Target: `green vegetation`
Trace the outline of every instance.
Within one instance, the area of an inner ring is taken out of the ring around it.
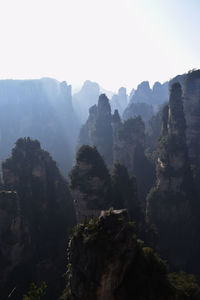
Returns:
[[[46,283],[44,282],[42,282],[40,286],[37,287],[37,285],[33,283],[30,285],[30,289],[28,293],[28,294],[23,296],[23,300],[43,300],[46,293],[46,291],[45,291],[47,287]]]
[[[89,300],[96,298],[96,292],[101,290],[99,283],[103,276],[107,277],[113,265],[116,272],[109,280],[115,279],[115,285],[111,285],[112,295],[118,295],[117,299],[135,299],[152,300],[156,299],[173,300],[200,300],[200,288],[193,274],[189,275],[183,272],[169,274],[167,264],[152,248],[144,246],[143,242],[136,237],[136,227],[134,223],[127,220],[125,211],[122,211],[120,215],[117,214],[111,209],[104,214],[101,218],[92,219],[88,222],[79,225],[75,228],[71,238],[70,246],[68,250],[68,258],[69,262],[67,272],[67,284],[62,296],[60,299],[64,300],[85,299]],[[123,273],[118,274],[121,265]],[[125,243],[127,245],[125,252],[123,252]],[[79,249],[81,249],[81,256],[79,256]],[[120,281],[119,287],[117,279]]]
[[[2,165],[4,182],[7,189],[14,190],[17,192],[1,193],[0,210],[1,208],[10,213],[12,218],[17,215],[14,223],[10,225],[8,237],[15,246],[14,234],[20,238],[20,251],[16,253],[16,264],[18,264],[11,274],[11,278],[22,291],[26,290],[28,283],[38,280],[38,270],[44,262],[42,269],[42,274],[40,278],[45,280],[49,287],[47,297],[56,297],[59,292],[62,272],[65,270],[65,250],[67,246],[67,229],[75,225],[75,213],[71,196],[67,182],[60,173],[58,168],[48,152],[42,150],[38,141],[27,138],[22,138],[17,141],[11,156]],[[57,279],[55,286],[48,283],[52,281],[51,276]],[[53,275],[50,275],[49,268],[46,267],[51,265]],[[24,258],[21,253],[25,253]]]
[[[160,137],[158,141],[157,154],[157,182],[154,188],[151,189],[147,198],[147,212],[149,223],[155,224],[160,237],[161,253],[165,253],[171,264],[177,268],[186,268],[193,245],[191,235],[191,231],[195,232],[194,219],[191,212],[194,211],[194,198],[195,192],[190,167],[185,134],[186,126],[182,100],[182,91],[179,83],[174,83],[171,88],[169,106],[164,107],[163,112],[162,129]]]
[[[137,255],[137,260],[132,266],[131,272],[132,276],[128,279],[130,284],[127,284],[128,290],[128,295],[133,298],[140,299],[173,299],[174,292],[172,287],[168,279],[168,268],[166,262],[160,258],[158,254],[154,252],[152,248],[146,247],[141,247]]]
[[[91,147],[87,145],[83,145],[77,153],[76,160],[76,165],[72,169],[69,175],[71,180],[70,186],[72,190],[79,190],[84,196],[84,200],[89,208],[103,209],[107,209],[112,206],[111,197],[111,188],[110,175],[105,163],[102,157],[99,153],[95,147]]]
[[[131,219],[138,222],[138,223],[143,222],[143,219],[137,193],[137,186],[135,177],[129,175],[125,166],[117,162],[115,164],[111,173],[111,175],[108,170],[103,159],[95,147],[91,147],[87,145],[83,145],[77,153],[76,164],[69,175],[71,180],[70,186],[72,191],[77,190],[82,194],[83,200],[87,203],[87,207],[90,209],[94,208],[99,209],[109,209],[111,206],[115,209],[120,209],[127,208],[129,212]]]
[[[45,280],[49,286],[47,291],[45,283],[39,286],[32,284],[28,293],[24,295],[23,300],[56,300],[62,288],[62,276],[65,272],[67,240],[70,235],[67,268],[67,284],[61,300],[94,300],[103,286],[103,292],[112,287],[113,299],[121,300],[128,299],[153,300],[200,300],[200,288],[194,275],[188,274],[183,271],[199,274],[199,230],[200,226],[199,215],[200,208],[198,186],[199,152],[199,128],[200,123],[199,86],[200,70],[188,73],[184,87],[184,110],[181,84],[175,83],[171,86],[169,103],[153,117],[146,128],[147,147],[145,143],[145,126],[140,116],[122,122],[117,110],[112,116],[109,101],[105,95],[99,96],[99,103],[91,108],[89,119],[80,131],[80,143],[90,145],[82,145],[77,153],[76,162],[70,173],[70,186],[60,173],[56,163],[47,151],[42,150],[39,141],[28,138],[21,138],[17,141],[10,157],[2,163],[3,180],[0,184],[0,233],[2,278],[0,275],[0,288],[5,284],[8,292],[12,286],[16,286],[11,293],[15,300],[21,299],[30,283]],[[68,236],[69,228],[75,224],[75,208],[82,224],[77,224]],[[160,257],[166,258],[169,263],[171,271],[184,270],[178,273],[169,273],[166,261]],[[147,104],[139,103],[134,108],[145,107],[152,111]],[[101,217],[89,219],[93,215],[97,216],[102,209]],[[157,168],[157,180],[154,184],[155,174],[155,164]],[[148,245],[161,252],[160,256]],[[8,295],[7,290],[2,298]]]
[[[193,274],[188,274],[182,271],[178,272],[180,273],[173,273],[169,274],[169,278],[170,284],[174,287],[176,296],[175,294],[174,300],[199,300],[200,298],[200,286],[199,286],[195,277]]]
[[[193,70],[189,71],[185,79],[184,85],[185,83],[185,89],[187,89],[187,91],[193,93],[196,87],[196,79],[197,81],[200,77],[200,70]]]

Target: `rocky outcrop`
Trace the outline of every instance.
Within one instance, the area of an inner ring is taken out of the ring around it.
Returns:
[[[125,165],[128,169],[128,170],[131,174],[135,174],[135,163],[137,159],[135,156],[136,156],[136,147],[140,148],[144,150],[145,141],[144,124],[139,116],[138,118],[128,120],[123,123],[116,128],[116,124],[119,124],[119,120],[118,122],[113,122],[114,136],[115,138],[113,146],[113,156],[115,161],[119,161]]]
[[[188,74],[180,74],[182,75],[178,75],[173,78],[169,81],[169,88],[171,88],[174,83],[179,83],[181,86],[183,90],[185,80],[187,75]]]
[[[100,217],[84,225],[80,224],[75,229],[69,244],[68,255],[67,286],[61,298],[63,300],[111,300],[140,299],[144,300],[151,299],[172,299],[173,292],[168,281],[166,267],[162,260],[156,256],[150,248],[142,248],[142,242],[137,240],[134,231],[134,224],[130,222],[126,211],[122,210],[112,211],[102,212]]]
[[[163,113],[162,135],[159,140],[158,149],[157,174],[157,182],[156,186],[150,193],[147,200],[147,213],[149,222],[155,224],[158,230],[160,239],[159,244],[163,254],[169,259],[173,266],[186,268],[192,248],[192,240],[194,237],[191,230],[192,222],[191,214],[193,205],[194,188],[189,163],[185,134],[186,124],[183,109],[183,100],[181,87],[179,83],[172,84],[170,96],[169,105],[164,108]]]
[[[187,127],[186,134],[187,138],[187,142],[192,171],[194,179],[199,190],[200,168],[200,70],[199,70],[188,73],[185,79],[184,90],[184,107],[186,119]]]
[[[112,213],[103,213],[99,220],[96,224],[90,223],[88,225],[88,229],[80,225],[80,228],[74,238],[70,241],[69,258],[69,262],[71,266],[70,270],[67,271],[71,273],[71,289],[72,299],[91,300],[89,299],[106,300],[111,300],[116,299],[115,294],[120,287],[129,266],[136,255],[137,251],[137,243],[135,238],[134,240],[128,230],[128,216],[125,212],[119,211],[115,211]],[[82,267],[80,263],[79,250],[82,254],[81,262],[82,260],[83,265],[87,266],[84,272],[81,272]],[[84,238],[88,248],[88,251],[85,251]],[[120,218],[126,225],[123,227],[119,220]],[[123,257],[123,264],[120,258]],[[110,239],[109,243],[105,242]],[[75,267],[79,264],[79,268]],[[79,251],[75,251],[76,248]]]
[[[123,128],[123,124],[121,120],[120,116],[118,112],[118,110],[115,110],[113,115],[112,117],[112,121],[111,123],[113,131],[113,161],[115,162],[119,160],[119,151],[120,153],[119,145],[120,143],[119,134],[118,134],[121,129]]]
[[[136,154],[136,148],[141,148],[144,154],[145,138],[145,128],[143,123],[140,117],[128,120],[122,123],[118,110],[115,110],[113,115],[111,115],[109,102],[105,95],[100,95],[98,106],[94,106],[90,108],[90,115],[87,122],[82,128],[79,135],[79,146],[86,144],[93,146],[96,146],[98,150],[105,160],[110,166],[110,161],[118,161],[124,164],[128,169],[131,174],[135,174],[135,163],[137,159],[135,156]]]
[[[158,183],[159,189],[167,191],[171,190],[175,193],[180,191],[184,185],[184,181],[189,179],[190,170],[186,142],[186,135],[185,137],[186,124],[183,109],[182,94],[181,85],[177,83],[172,86],[171,91],[170,97],[169,104],[163,111],[163,119],[162,132],[163,136],[160,140],[159,148],[160,155],[158,158],[158,175],[159,179]],[[167,186],[164,185],[168,182]]]
[[[55,161],[53,161],[49,153],[41,149],[40,144],[37,140],[32,140],[28,138],[20,139],[16,142],[16,146],[12,151],[12,156],[2,163],[3,179],[5,185],[16,190],[18,192],[20,201],[20,208],[23,215],[27,217],[27,213],[30,217],[35,212],[30,210],[30,205],[37,210],[41,210],[41,212],[46,212],[51,205],[57,206],[57,208],[62,206],[67,208],[69,204],[69,209],[73,210],[67,183],[60,173],[56,165]]]
[[[143,208],[145,207],[145,198],[147,194],[153,183],[154,177],[154,172],[152,167],[150,163],[144,153],[145,147],[145,127],[141,117],[137,117],[133,119],[129,119],[123,123],[118,119],[115,114],[115,118],[112,122],[114,142],[113,140],[113,160],[118,161],[126,166],[130,174],[135,175],[137,180],[139,197],[141,200]]]
[[[1,268],[0,277],[0,289],[2,298],[7,298],[10,293],[16,288],[17,283],[12,278],[12,274],[22,265],[29,260],[31,256],[27,249],[31,250],[30,249],[31,242],[29,228],[23,219],[20,212],[19,199],[16,191],[5,190],[1,188],[0,193],[0,258],[0,264]]]
[[[98,105],[91,107],[89,111],[90,115],[86,123],[82,127],[80,131],[78,145],[79,147],[85,144],[91,145],[92,146],[96,146],[98,150],[105,160],[108,165],[111,166],[113,161],[112,144],[113,146],[113,135],[111,123],[112,117],[111,112],[111,108],[108,99],[104,93],[99,96]]]
[[[64,271],[65,257],[65,250],[67,243],[67,230],[75,224],[75,215],[72,200],[67,183],[60,173],[55,163],[47,151],[42,150],[38,141],[34,141],[29,138],[24,138],[17,141],[11,157],[4,162],[2,167],[4,184],[7,189],[14,190],[17,192],[6,192],[6,199],[2,198],[4,193],[0,191],[0,204],[3,210],[0,209],[2,224],[3,231],[0,237],[1,253],[6,259],[8,273],[4,292],[6,297],[15,288],[11,299],[20,299],[25,291],[28,289],[31,282],[39,283],[45,281],[50,288],[49,290],[48,299],[55,299],[59,294],[61,287],[62,279],[61,275]],[[54,282],[57,282],[53,288]]]
[[[154,178],[154,171],[152,167],[144,153],[145,149],[145,127],[141,118],[139,117],[122,122],[118,110],[115,110],[113,115],[111,115],[111,110],[108,99],[105,95],[101,95],[99,98],[98,106],[94,106],[90,108],[90,115],[87,121],[80,131],[79,138],[79,146],[86,144],[91,146],[95,146],[105,160],[109,167],[112,167],[116,161],[118,161],[126,166],[130,175],[135,175],[138,184],[139,196],[144,202],[147,193],[152,185]],[[145,177],[141,170],[145,170]]]
[[[112,132],[111,119],[112,119],[110,106],[109,101],[105,94],[101,94],[99,98],[97,109],[97,115],[95,127],[95,131],[93,137],[95,147],[96,146],[100,153],[103,157],[108,165],[111,166],[113,161],[112,147],[113,141],[112,137],[113,133]]]
[[[147,122],[146,127],[146,147],[148,152],[148,154],[149,152],[154,159],[154,155],[156,152],[158,140],[161,133],[162,122],[163,108],[166,105],[162,105],[164,106],[161,106],[157,113]],[[168,112],[167,113],[168,115]]]
[[[96,148],[93,148],[89,146],[82,146],[77,153],[76,161],[75,165],[70,173],[71,185],[70,185],[74,202],[76,213],[78,223],[79,222],[83,222],[84,220],[99,216],[101,209],[107,209],[112,206],[112,201],[110,176],[107,168],[102,157],[101,157]]]
[[[78,222],[82,222],[86,220],[89,220],[94,217],[98,217],[102,209],[114,208],[115,209],[127,209],[131,220],[137,221],[137,228],[144,226],[144,218],[141,209],[137,193],[137,186],[135,177],[129,175],[126,167],[118,162],[115,163],[111,173],[110,174],[102,158],[96,148],[84,145],[80,148],[77,154],[76,162],[70,174],[71,183],[70,185],[75,207]]]

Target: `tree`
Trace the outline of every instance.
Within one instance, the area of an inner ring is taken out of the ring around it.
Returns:
[[[30,287],[30,291],[29,289],[28,294],[23,296],[23,300],[42,300],[46,293],[46,291],[45,291],[47,287],[46,283],[44,282],[42,282],[40,286],[38,286],[34,283],[31,283]]]
[[[180,273],[173,273],[169,274],[169,279],[172,286],[174,287],[176,295],[175,300],[199,300],[200,298],[200,288],[194,275],[192,274],[188,274],[183,271],[178,272]]]

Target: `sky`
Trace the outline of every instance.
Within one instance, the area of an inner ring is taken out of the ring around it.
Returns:
[[[106,89],[114,91],[123,86],[130,90],[136,87],[141,81],[148,80],[151,85],[156,81],[164,82],[175,76],[186,72],[194,68],[200,68],[200,0],[194,0],[66,0],[0,0],[0,79],[25,79],[47,77],[52,77],[60,81],[65,80],[74,87],[81,85],[87,79],[97,82]]]

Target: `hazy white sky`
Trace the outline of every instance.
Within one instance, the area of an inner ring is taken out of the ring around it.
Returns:
[[[0,78],[30,78],[53,77],[59,80],[64,80],[73,85],[78,85],[89,79],[97,82],[106,89],[117,90],[121,85],[131,89],[144,80],[149,80],[151,84],[158,80],[162,82],[178,74],[183,73],[193,68],[200,68],[200,0],[194,0],[54,0],[0,0]]]

